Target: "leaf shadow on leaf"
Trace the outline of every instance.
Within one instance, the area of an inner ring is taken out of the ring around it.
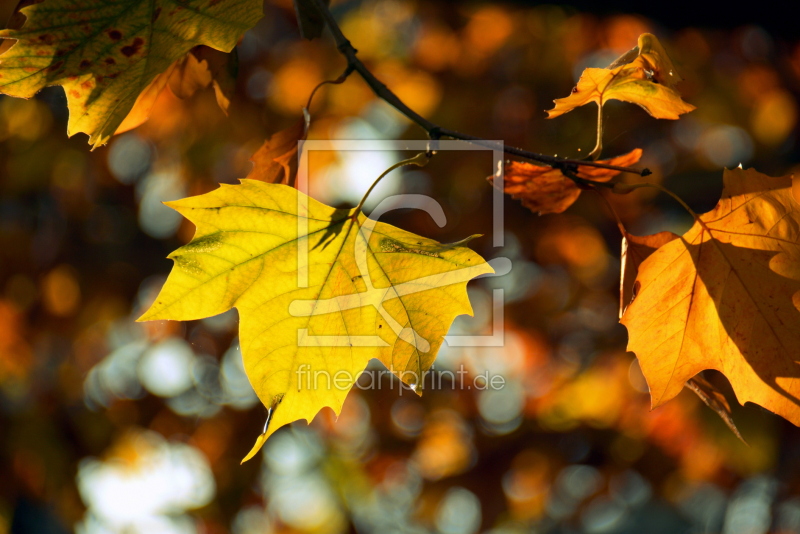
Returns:
[[[316,243],[311,248],[311,250],[325,250],[330,243],[334,242],[337,238],[344,230],[347,225],[346,223],[352,219],[349,216],[342,219],[332,221],[330,225],[324,229],[322,235]]]
[[[690,297],[693,301],[702,292],[703,302],[709,297],[728,339],[715,332],[712,324],[699,324],[699,332],[707,339],[699,345],[707,346],[717,341],[712,336],[719,336],[719,354],[723,354],[718,367],[710,367],[723,373],[731,383],[740,402],[755,402],[799,425],[796,407],[800,407],[800,397],[778,383],[778,379],[800,379],[800,309],[800,280],[784,276],[774,270],[775,258],[784,254],[779,252],[741,247],[715,240],[693,245],[681,238],[696,268],[695,290]],[[759,391],[757,383],[747,384],[747,369],[736,369],[738,362],[726,356],[731,354],[724,346],[730,342],[734,343],[745,362],[760,380],[782,398],[769,398],[776,396],[767,391]]]

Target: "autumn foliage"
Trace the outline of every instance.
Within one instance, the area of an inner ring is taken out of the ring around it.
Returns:
[[[618,17],[602,37],[583,15],[537,11],[527,38],[508,6],[463,7],[464,23],[450,28],[439,8],[400,1],[369,9],[323,0],[123,0],[46,0],[15,5],[0,36],[0,160],[8,155],[6,189],[21,206],[45,168],[54,216],[34,240],[24,225],[1,227],[0,400],[21,414],[38,377],[59,384],[59,402],[43,399],[36,409],[79,413],[80,473],[71,517],[112,531],[139,532],[126,514],[103,516],[103,480],[160,470],[180,481],[179,457],[195,475],[239,496],[254,482],[253,459],[260,458],[263,505],[231,530],[251,534],[267,524],[281,532],[343,533],[352,524],[377,533],[389,529],[381,499],[417,487],[400,514],[444,532],[468,534],[497,525],[542,527],[579,522],[589,532],[604,532],[591,507],[633,514],[638,504],[621,490],[623,475],[648,470],[659,494],[672,503],[687,502],[685,481],[726,483],[772,466],[778,441],[768,425],[800,424],[800,189],[788,165],[758,160],[760,170],[732,159],[760,149],[780,158],[790,153],[798,106],[780,76],[759,64],[739,72],[737,101],[748,110],[752,136],[737,126],[708,126],[726,112],[698,79],[711,47],[696,29],[661,42],[644,19]],[[11,471],[33,500],[46,500],[45,465],[23,447],[27,417],[0,413],[12,423]],[[504,502],[491,521],[479,515],[487,488],[441,489],[473,468],[487,456]],[[424,140],[425,151],[310,152],[305,142],[391,138]],[[141,517],[165,522],[189,509],[165,491]],[[291,477],[305,500],[322,476],[326,481],[312,515],[284,493]],[[69,261],[60,259],[71,227],[60,220],[79,221],[88,242]],[[691,169],[674,147],[695,151],[706,181],[685,179]],[[584,450],[584,430],[616,467],[607,467]],[[402,54],[389,41],[411,28],[415,44]],[[399,397],[360,386],[365,380],[396,385]],[[475,154],[488,149],[504,155],[490,170]],[[800,88],[800,54],[784,60]],[[99,208],[105,198],[122,198],[133,207]],[[448,154],[440,142],[453,139],[468,147]],[[675,475],[658,471],[665,457],[678,466]],[[106,421],[96,436],[87,430],[97,416]],[[436,372],[454,375],[445,394]],[[505,77],[502,88],[490,80],[493,67]],[[539,70],[524,78],[523,57]],[[499,95],[491,106],[478,101],[491,91]],[[90,147],[66,139],[84,133]],[[18,212],[0,206],[0,222]],[[473,104],[475,117],[458,109]]]

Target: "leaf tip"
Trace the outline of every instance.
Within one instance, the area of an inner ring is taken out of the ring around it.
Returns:
[[[254,445],[245,457],[241,460],[240,465],[242,465],[251,459],[260,451],[264,444],[269,434],[265,432],[259,435]]]

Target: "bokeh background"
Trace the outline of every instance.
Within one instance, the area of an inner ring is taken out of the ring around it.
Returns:
[[[461,389],[443,381],[419,397],[384,376],[380,388],[353,390],[337,422],[328,412],[277,432],[253,461],[239,465],[264,425],[265,415],[242,372],[235,311],[203,321],[135,323],[172,267],[165,255],[191,238],[193,227],[160,202],[205,192],[248,175],[251,155],[268,136],[295,123],[314,85],[339,75],[345,66],[328,36],[312,42],[300,40],[290,0],[267,1],[265,17],[238,46],[238,88],[228,118],[217,108],[212,90],[181,101],[165,91],[148,123],[91,152],[84,137],[66,138],[67,105],[61,88],[49,88],[30,101],[0,97],[0,533],[244,534],[378,532],[504,533],[800,533],[800,431],[758,406],[734,407],[734,417],[750,446],[744,445],[688,390],[662,408],[650,412],[647,389],[618,321],[619,231],[600,197],[587,193],[563,215],[538,217],[507,197],[505,246],[494,250],[488,237],[472,242],[481,255],[512,258],[511,274],[469,284],[476,317],[457,319],[453,332],[486,333],[492,329],[492,290],[504,289],[505,348],[443,348],[435,369],[500,374],[507,379],[502,390]],[[367,0],[333,2],[334,12],[365,62],[415,110],[450,128],[549,154],[579,157],[594,147],[595,110],[591,105],[550,122],[543,112],[554,98],[566,96],[586,66],[603,66],[634,45],[640,32],[653,32],[664,42],[685,81],[680,90],[698,109],[678,121],[657,121],[635,106],[614,102],[607,106],[606,156],[644,148],[644,165],[699,212],[709,210],[719,197],[722,167],[743,164],[773,175],[788,174],[799,161],[797,123],[800,88],[800,43],[785,14],[727,10],[716,17],[623,4],[536,5],[532,3]],[[424,170],[400,172],[388,179],[377,197],[395,192],[429,193],[443,205],[449,223],[441,230],[423,213],[393,212],[384,220],[438,240],[456,240],[475,233],[491,234],[491,157],[487,152],[439,153]],[[425,134],[371,94],[354,75],[343,85],[323,87],[312,107],[311,139],[419,139]],[[352,206],[373,179],[404,153],[313,153],[311,191],[327,203]],[[632,233],[684,232],[692,221],[672,200],[642,191],[610,200]],[[709,374],[710,380],[733,398],[724,377]]]

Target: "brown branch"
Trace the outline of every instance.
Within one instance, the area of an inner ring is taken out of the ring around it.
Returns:
[[[409,119],[424,129],[430,138],[434,140],[445,137],[467,141],[488,148],[497,148],[497,144],[484,139],[444,128],[423,117],[410,108],[369,70],[357,56],[357,51],[345,36],[326,4],[321,0],[311,0],[326,23],[332,34],[339,52],[345,57],[349,69],[358,72],[376,95]],[[504,153],[545,164],[560,169],[575,169],[579,165],[603,168],[645,176],[651,175],[651,171],[646,168],[641,170],[628,167],[623,167],[590,161],[576,160],[544,155],[508,145],[501,145]]]

